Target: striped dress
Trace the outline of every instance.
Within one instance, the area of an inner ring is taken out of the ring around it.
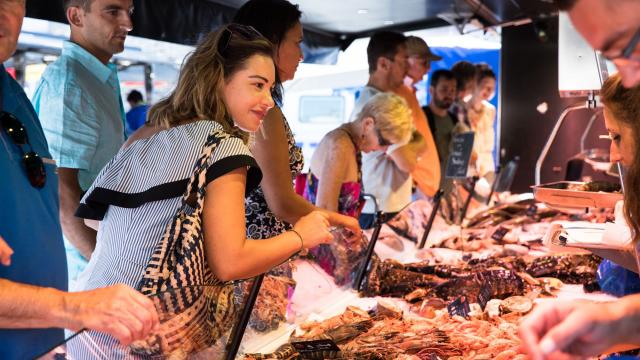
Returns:
[[[159,132],[150,138],[137,141],[119,152],[103,169],[83,198],[76,215],[88,219],[101,220],[98,232],[96,248],[86,269],[79,278],[81,289],[88,290],[120,283],[135,287],[141,279],[145,268],[155,247],[162,238],[168,224],[176,213],[196,161],[209,134],[214,130],[222,130],[222,126],[215,121],[198,121]],[[261,173],[248,148],[239,138],[232,137],[222,141],[212,154],[206,175],[209,182],[235,169],[242,167],[248,168],[247,193],[255,188],[261,180]],[[116,340],[106,335],[88,332],[92,339],[70,347],[70,355],[75,359],[95,358],[95,346],[110,359],[136,358],[127,350],[118,345]]]

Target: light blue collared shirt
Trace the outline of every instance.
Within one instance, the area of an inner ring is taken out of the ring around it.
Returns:
[[[116,65],[111,63],[106,65],[80,46],[65,40],[60,58],[46,68],[38,85],[32,100],[36,112],[40,118],[52,157],[60,168],[78,169],[78,179],[80,187],[84,192],[88,189],[102,169],[118,151],[124,141],[124,113]],[[70,291],[75,290],[77,275],[85,269],[87,262],[65,237]]]
[[[40,119],[53,157],[61,168],[70,168],[79,169],[79,185],[84,190],[88,189],[102,168],[118,151],[124,141],[124,108],[122,102],[116,64],[104,65],[94,56],[78,45],[65,40],[60,58],[46,68],[38,85],[32,100],[35,109]]]

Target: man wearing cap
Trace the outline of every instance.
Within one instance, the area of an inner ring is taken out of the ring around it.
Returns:
[[[414,123],[417,130],[424,138],[426,149],[418,159],[411,174],[416,185],[420,193],[424,196],[432,197],[439,188],[441,174],[440,167],[440,163],[435,143],[425,115],[421,108],[416,96],[416,91],[415,84],[419,82],[430,69],[430,65],[431,61],[441,60],[441,57],[433,54],[424,40],[415,36],[408,36],[405,43],[408,57],[408,68],[403,84],[395,89],[394,92],[403,97],[407,102],[412,111],[414,119]]]

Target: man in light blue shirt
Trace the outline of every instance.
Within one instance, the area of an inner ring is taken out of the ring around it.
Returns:
[[[125,39],[132,27],[130,15],[133,7],[132,0],[65,0],[64,4],[71,31],[70,41],[65,41],[60,58],[47,67],[38,85],[32,101],[35,109],[41,120],[50,151],[59,168],[60,218],[65,239],[69,276],[69,288],[74,291],[76,278],[84,268],[95,247],[96,232],[85,225],[82,220],[74,216],[83,192],[89,187],[102,168],[117,152],[124,141],[124,109],[121,98],[116,66],[109,62],[113,55],[123,51]]]

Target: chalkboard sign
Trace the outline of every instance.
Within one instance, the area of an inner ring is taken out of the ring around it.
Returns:
[[[458,134],[453,137],[451,145],[451,150],[448,159],[445,173],[445,177],[449,179],[459,179],[467,177],[468,168],[474,141],[474,132],[468,132],[464,133]]]

